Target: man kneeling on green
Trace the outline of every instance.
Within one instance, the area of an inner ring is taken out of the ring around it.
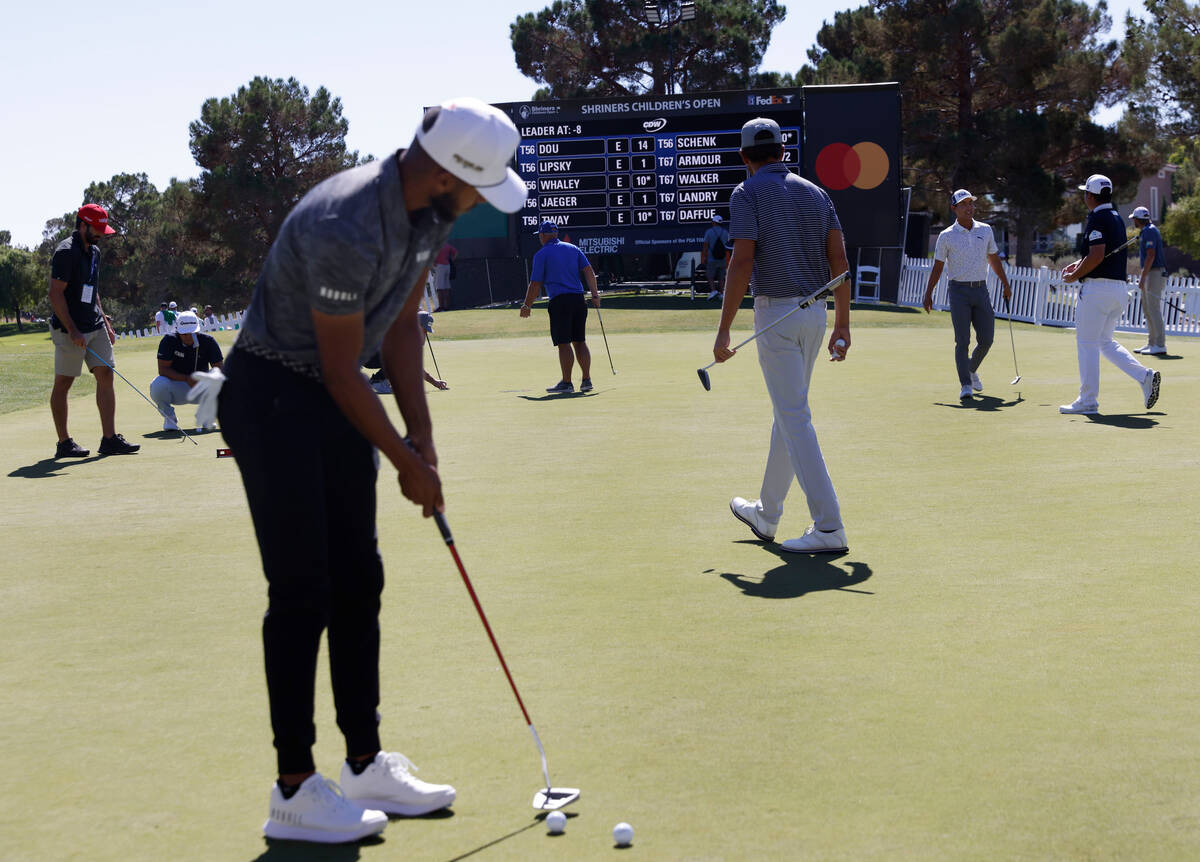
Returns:
[[[544,286],[550,301],[548,307],[552,342],[558,349],[562,380],[545,391],[557,394],[573,393],[572,373],[575,359],[579,362],[582,377],[580,392],[587,392],[593,389],[590,373],[590,352],[586,344],[585,328],[588,313],[581,276],[587,279],[594,307],[600,309],[600,301],[595,273],[583,252],[573,244],[558,239],[558,226],[553,221],[544,221],[539,228],[539,237],[542,247],[534,256],[532,273],[525,300],[520,310],[520,317],[530,317],[532,304]]]

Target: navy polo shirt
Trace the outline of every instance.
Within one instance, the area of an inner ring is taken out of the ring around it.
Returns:
[[[67,283],[64,293],[70,318],[81,333],[88,333],[99,329],[105,324],[100,311],[97,287],[100,259],[100,248],[94,244],[87,250],[78,230],[58,245],[52,257],[50,278]],[[55,314],[51,316],[51,326],[65,332],[66,328]],[[89,299],[84,301],[85,292]]]
[[[1084,231],[1086,242],[1090,248],[1102,243],[1106,255],[1123,245],[1127,240],[1126,229],[1123,219],[1111,204],[1100,204],[1089,214]],[[1126,280],[1126,260],[1123,254],[1115,254],[1106,258],[1094,269],[1087,274],[1085,278],[1102,278],[1122,281]]]
[[[584,294],[584,289],[580,273],[591,266],[584,253],[575,245],[556,239],[551,239],[534,255],[531,281],[544,283],[549,298],[571,293]]]
[[[188,375],[198,371],[207,372],[212,364],[223,362],[223,356],[219,345],[213,337],[199,332],[191,334],[195,340],[192,345],[185,345],[179,334],[168,334],[161,339],[157,354],[159,360],[169,361],[173,370],[179,374]]]
[[[1153,265],[1155,269],[1161,269],[1165,275],[1167,270],[1164,244],[1159,229],[1153,224],[1149,224],[1141,230],[1139,246],[1139,265],[1144,266],[1150,248],[1154,248],[1155,254]]]

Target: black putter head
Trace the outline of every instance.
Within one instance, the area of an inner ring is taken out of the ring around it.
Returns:
[[[710,392],[711,388],[711,384],[708,373],[705,369],[701,368],[697,370],[698,376],[705,390]]]

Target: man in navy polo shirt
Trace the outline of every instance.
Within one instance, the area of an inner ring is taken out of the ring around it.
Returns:
[[[1143,206],[1137,206],[1130,215],[1139,230],[1139,260],[1140,264],[1139,287],[1143,292],[1142,306],[1147,323],[1148,337],[1147,344],[1133,352],[1148,355],[1162,355],[1166,354],[1165,341],[1165,324],[1162,312],[1162,298],[1167,276],[1167,269],[1164,243],[1158,227],[1152,223],[1149,209]]]
[[[188,392],[194,384],[193,374],[223,367],[223,354],[215,338],[199,331],[201,325],[198,316],[188,310],[176,317],[175,332],[164,336],[160,341],[157,356],[159,374],[151,383],[149,389],[150,397],[164,417],[163,431],[178,430],[179,426],[173,405],[188,403]],[[196,430],[215,430],[216,423],[208,423]]]
[[[1060,406],[1060,412],[1067,414],[1098,414],[1099,362],[1101,354],[1138,383],[1142,391],[1146,410],[1150,409],[1158,400],[1161,374],[1140,364],[1130,352],[1113,338],[1115,327],[1128,303],[1129,286],[1126,280],[1126,260],[1124,254],[1114,253],[1127,242],[1125,223],[1112,204],[1113,187],[1109,177],[1097,174],[1089,177],[1084,185],[1079,186],[1090,212],[1083,232],[1089,249],[1085,257],[1068,265],[1062,273],[1064,283],[1081,282],[1076,313],[1077,357],[1081,382],[1078,398],[1073,403]]]
[[[713,350],[715,360],[722,363],[732,356],[730,329],[748,287],[753,287],[755,330],[775,327],[757,341],[759,362],[775,414],[759,501],[733,497],[730,511],[762,541],[773,541],[793,478],[800,482],[813,521],[802,537],[783,542],[781,550],[802,553],[839,553],[849,550],[838,501],[811,419],[807,393],[826,327],[826,304],[820,301],[774,325],[778,319],[795,310],[799,300],[818,291],[828,280],[849,270],[840,222],[830,197],[818,186],[790,172],[783,162],[782,133],[776,121],[759,117],[746,123],[741,130],[741,156],[751,176],[734,190],[730,202],[733,254],[729,264],[721,319]],[[849,287],[845,283],[835,291],[835,323],[827,345],[832,361],[843,361],[850,346]]]
[[[91,453],[74,442],[68,431],[68,393],[74,381],[80,374],[85,361],[96,382],[96,401],[102,425],[101,455],[137,453],[141,445],[128,443],[115,429],[115,395],[113,379],[115,332],[103,312],[97,287],[100,261],[99,239],[116,232],[109,224],[107,210],[96,204],[86,204],[78,210],[74,233],[57,246],[52,259],[49,298],[53,313],[50,323],[51,340],[55,348],[55,374],[50,403],[58,440],[55,458],[86,457]]]
[[[594,387],[590,378],[590,352],[586,344],[585,328],[588,314],[581,275],[586,278],[591,291],[593,305],[599,310],[600,302],[596,276],[584,253],[571,243],[559,240],[557,224],[544,220],[539,229],[539,239],[543,247],[534,255],[531,279],[520,315],[523,319],[530,317],[532,304],[544,286],[550,299],[548,307],[552,342],[558,349],[561,372],[561,381],[545,391],[552,393],[565,394],[573,393],[572,373],[575,359],[579,362],[582,375],[580,392],[588,392]]]

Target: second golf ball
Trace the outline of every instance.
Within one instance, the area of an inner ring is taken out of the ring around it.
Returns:
[[[620,846],[626,846],[632,843],[634,831],[632,826],[624,821],[616,825],[613,829],[613,838],[616,844]]]
[[[546,825],[550,834],[559,834],[564,831],[566,823],[566,815],[561,811],[556,810],[549,813],[546,818]]]

